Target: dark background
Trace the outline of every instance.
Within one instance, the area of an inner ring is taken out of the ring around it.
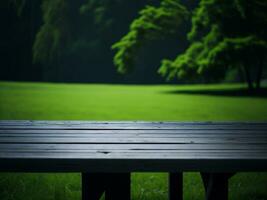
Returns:
[[[112,45],[128,32],[130,23],[138,16],[138,11],[146,5],[156,5],[160,2],[155,0],[119,1],[121,0],[108,0],[109,4],[100,1],[94,8],[96,10],[100,7],[106,7],[105,11],[102,12],[100,17],[90,10],[82,14],[77,11],[86,2],[81,0],[75,1],[75,5],[71,5],[73,12],[70,20],[72,36],[70,45],[66,49],[62,49],[62,56],[55,62],[45,63],[34,63],[32,58],[33,52],[33,45],[37,34],[43,24],[41,4],[41,0],[27,0],[19,14],[17,8],[8,1],[1,1],[0,5],[1,21],[2,27],[0,33],[0,65],[1,67],[0,80],[13,81],[77,82],[88,83],[134,83],[139,84],[165,83],[165,80],[157,72],[161,58],[168,58],[173,59],[177,56],[177,52],[182,52],[188,45],[186,38],[186,33],[190,27],[190,24],[184,24],[177,36],[165,40],[154,42],[145,46],[141,51],[138,56],[135,70],[131,73],[126,75],[121,75],[117,73],[113,61],[114,52],[110,49]],[[196,1],[184,1],[188,6],[192,8],[196,5]],[[170,83],[177,83],[177,81],[173,81]]]

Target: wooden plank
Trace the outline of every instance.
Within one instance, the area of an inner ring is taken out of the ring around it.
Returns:
[[[266,123],[258,124],[206,124],[208,125],[202,124],[181,124],[183,123],[178,124],[172,123],[173,124],[155,123],[151,123],[129,124],[100,124],[94,123],[96,124],[58,124],[54,125],[38,124],[28,125],[12,124],[6,125],[4,124],[0,125],[0,129],[34,129],[32,130],[41,129],[48,129],[52,130],[63,129],[69,130],[67,129],[97,129],[118,130],[129,129],[133,130],[162,129],[170,130],[177,129],[195,129],[212,130],[225,129],[242,130],[246,129],[255,130],[259,129],[263,130],[267,130],[267,125]]]
[[[207,150],[267,150],[267,145],[263,144],[206,144],[119,144],[121,145],[113,144],[26,144],[17,144],[11,143],[13,144],[0,144],[0,151],[7,149],[16,149],[21,150],[25,149],[26,150],[30,149],[35,150],[47,149],[54,150],[52,149],[59,150],[96,150],[104,149],[119,150],[189,150],[202,150],[200,149]]]
[[[35,134],[48,136],[53,135],[62,135],[60,136],[77,135],[81,136],[85,135],[94,134],[100,135],[103,134],[122,135],[127,134],[142,135],[165,135],[163,136],[170,135],[186,135],[190,134],[201,135],[207,135],[211,136],[218,135],[239,135],[237,136],[244,135],[267,135],[267,131],[263,130],[0,130],[0,136],[7,135],[7,134],[11,136],[20,134],[29,135]]]
[[[94,137],[90,138],[81,138],[77,137],[69,138],[53,138],[29,137],[31,138],[25,137],[0,137],[0,143],[38,143],[42,144],[45,143],[49,144],[52,143],[73,144],[77,143],[81,144],[88,143],[104,143],[108,144],[115,143],[119,144],[122,143],[130,143],[134,144],[139,143],[147,143],[160,144],[164,143],[169,144],[192,144],[196,143],[201,144],[211,143],[216,144],[232,143],[259,144],[267,144],[267,138],[240,138],[236,137],[216,138],[190,138],[186,137],[176,138],[154,138],[146,137],[138,138],[140,137],[110,138],[103,138],[99,137],[99,138]]]
[[[17,150],[8,149],[0,151],[1,155],[12,155],[16,156],[25,155],[32,155],[37,157],[40,155],[61,155],[66,156],[71,155],[80,156],[91,156],[98,155],[104,155],[112,158],[112,155],[118,156],[121,155],[142,156],[146,157],[146,154],[150,156],[154,153],[156,157],[160,157],[167,154],[173,156],[190,156],[194,155],[209,156],[222,155],[230,157],[232,156],[251,155],[259,155],[267,157],[266,150],[210,150],[124,150],[104,149],[96,150],[98,149],[90,150],[29,150],[31,149],[25,150]]]
[[[73,153],[51,152],[40,152],[36,153],[28,152],[0,152],[0,158],[3,159],[11,158],[16,159],[30,158],[39,159],[43,158],[52,159],[73,159],[74,162],[76,158],[77,159],[88,159],[88,163],[92,159],[120,159],[124,160],[131,159],[157,159],[161,160],[176,159],[178,160],[183,159],[191,160],[212,159],[246,159],[252,161],[260,159],[267,159],[266,153],[242,153],[234,154],[221,152],[211,153],[188,152],[174,153],[158,152],[156,156],[154,152],[117,152],[103,153],[99,152],[95,153],[96,152],[88,153],[89,152],[84,153],[78,152],[79,153],[71,152]]]
[[[0,171],[11,172],[115,172],[167,172],[187,171],[216,172],[230,172],[267,171],[267,166],[266,159],[247,159],[233,158],[227,159],[223,158],[201,159],[175,159],[165,158],[161,159],[157,158],[139,159],[141,158],[127,159],[113,159],[101,158],[93,159],[79,158],[81,159],[67,158],[56,159],[50,158],[7,158],[3,159],[0,159]]]
[[[265,145],[260,145],[263,147],[261,148],[257,147],[257,148],[252,149],[246,148],[242,149],[240,148],[234,149],[220,148],[222,149],[211,148],[205,147],[208,149],[200,148],[184,148],[174,147],[169,149],[167,148],[157,148],[155,145],[154,148],[148,148],[144,147],[145,145],[141,146],[145,148],[141,148],[136,147],[132,148],[127,148],[127,146],[123,148],[117,147],[116,146],[116,145],[91,145],[86,148],[71,148],[73,147],[67,148],[63,148],[57,147],[53,148],[33,147],[32,148],[29,144],[28,148],[9,147],[9,146],[5,148],[0,148],[1,152],[8,151],[21,152],[25,151],[36,152],[67,152],[65,153],[72,152],[98,152],[102,151],[123,152],[135,152],[133,151],[140,152],[192,152],[234,152],[232,153],[241,152],[259,152],[263,153],[264,151],[267,155],[267,149]]]
[[[177,155],[181,154],[190,155],[194,154],[213,155],[221,155],[221,154],[230,156],[231,158],[231,155],[264,155],[264,153],[267,158],[267,150],[214,150],[119,150],[109,149],[89,150],[22,150],[6,149],[0,152],[3,154],[7,154],[11,153],[20,155],[24,153],[35,154],[37,158],[39,154],[46,154],[44,153],[50,154],[48,153],[55,154],[59,153],[66,154],[71,154],[79,156],[79,154],[99,154],[97,153],[104,154],[115,154],[113,153],[120,154],[125,154],[125,153],[141,155],[149,154],[153,154],[152,153],[161,155],[162,154],[173,154],[173,155],[177,154]]]
[[[153,139],[160,138],[167,139],[176,138],[174,139],[181,138],[190,138],[215,139],[213,138],[222,139],[234,139],[236,138],[241,139],[253,140],[252,141],[256,139],[261,140],[265,140],[267,139],[267,135],[263,134],[256,135],[250,134],[217,134],[219,135],[205,134],[81,134],[70,134],[66,135],[62,134],[48,134],[50,135],[44,134],[0,134],[0,141],[2,137],[3,138],[8,138],[16,140],[18,138],[38,138],[43,139],[41,138],[47,139],[45,138],[54,139],[62,139],[79,138],[83,139],[98,138],[111,138],[115,139],[128,138],[140,138],[138,139],[145,138],[143,139],[150,138],[155,138]]]
[[[235,123],[246,124],[246,123],[253,124],[264,123],[264,120],[263,122],[259,121],[234,121],[187,121],[183,122],[177,121],[152,121],[132,120],[125,120],[121,121],[115,120],[104,121],[84,120],[0,120],[0,124],[3,123],[20,123],[25,124],[23,123],[30,124],[37,124],[41,123],[50,124],[59,124],[57,123],[63,124],[70,123],[74,124],[78,124],[85,123],[85,124],[92,123],[106,123],[110,124],[117,123],[132,123],[136,124],[141,123],[179,123],[188,124],[186,123],[192,124],[190,123],[199,124],[209,124],[226,123],[231,124]]]
[[[53,159],[74,159],[72,160],[79,159],[88,159],[88,163],[92,159],[121,159],[125,160],[132,159],[155,159],[164,160],[173,159],[177,160],[184,159],[190,160],[213,159],[246,159],[251,161],[249,162],[254,162],[254,160],[258,160],[267,159],[266,151],[262,153],[258,152],[239,152],[235,154],[231,153],[223,152],[175,152],[133,152],[108,152],[110,153],[102,152],[84,152],[86,153],[78,152],[79,153],[72,152],[68,153],[56,152],[37,152],[39,153],[31,152],[8,152],[0,151],[0,160],[10,158],[16,159],[31,158],[38,159],[42,158]],[[161,162],[164,164],[164,161]]]
[[[119,134],[100,133],[78,134],[80,133],[74,134],[59,134],[55,133],[47,134],[26,134],[28,133],[22,134],[10,134],[6,133],[8,134],[0,134],[0,137],[48,137],[46,138],[52,137],[50,138],[59,137],[63,138],[76,137],[82,137],[80,138],[89,137],[140,137],[160,138],[164,137],[167,138],[180,137],[184,137],[193,138],[197,137],[208,138],[212,138],[216,137],[220,138],[232,138],[236,137],[237,138],[241,137],[252,138],[250,137],[259,138],[263,138],[267,137],[267,134],[257,133],[253,134],[247,133],[236,133],[238,134],[232,133],[221,134],[213,133],[215,134],[195,133],[180,133],[176,134],[168,133],[159,134],[149,133],[121,133],[123,134],[117,133]]]
[[[248,130],[262,130],[267,131],[267,126],[259,127],[260,126],[255,127],[247,126],[225,126],[221,125],[213,126],[202,126],[202,127],[195,125],[197,126],[111,126],[60,126],[10,126],[0,126],[1,131],[2,130],[8,129],[17,130],[197,130]]]
[[[16,143],[16,139],[21,138],[29,139],[33,138],[46,139],[63,139],[61,140],[68,139],[74,139],[78,138],[83,139],[93,139],[91,138],[98,139],[102,139],[111,138],[115,140],[116,139],[131,139],[138,138],[138,140],[142,139],[142,138],[146,140],[147,138],[156,139],[160,140],[161,138],[164,139],[177,139],[181,138],[181,139],[185,138],[192,139],[205,139],[213,141],[217,139],[232,140],[239,139],[251,141],[260,140],[266,140],[267,136],[263,135],[254,136],[250,135],[244,135],[237,137],[239,136],[233,135],[221,135],[217,136],[201,135],[194,135],[190,134],[186,135],[166,135],[164,138],[164,135],[137,135],[139,136],[128,134],[130,135],[115,135],[115,136],[107,134],[108,135],[85,135],[81,136],[71,135],[67,136],[55,135],[48,136],[40,135],[11,135],[6,135],[0,136],[0,142],[2,137],[4,139],[9,138],[10,140],[14,139],[15,144]]]
[[[218,172],[232,172],[237,171],[241,172],[258,171],[266,171],[267,165],[261,160],[253,160],[253,162],[245,159],[209,159],[194,160],[182,159],[169,159],[165,160],[155,159],[132,159],[126,160],[115,159],[111,160],[107,159],[93,159],[89,160],[85,159],[47,159],[43,158],[41,159],[7,159],[1,160],[0,171],[9,172],[79,172],[110,172],[114,173],[129,172],[169,172],[186,171]]]
[[[267,131],[264,129],[257,129],[253,130],[245,129],[238,130],[240,129],[220,129],[214,130],[210,129],[204,130],[206,129],[157,129],[153,130],[149,129],[140,130],[124,129],[120,130],[104,129],[98,129],[94,130],[86,129],[66,129],[68,130],[62,129],[55,130],[43,129],[38,129],[34,130],[30,129],[2,129],[1,128],[0,133],[41,133],[45,134],[56,133],[65,133],[74,134],[78,133],[82,134],[93,133],[100,133],[98,134],[105,133],[114,133],[112,134],[121,133],[153,133],[157,134],[156,133],[160,134],[167,133],[171,134],[171,133],[175,134],[180,133],[208,133],[212,134],[217,133],[263,133],[267,134]]]

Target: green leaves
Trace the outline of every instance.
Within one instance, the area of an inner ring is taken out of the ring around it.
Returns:
[[[140,16],[135,20],[131,23],[129,32],[119,41],[112,46],[112,49],[117,50],[116,54],[114,58],[114,64],[115,64],[119,73],[125,73],[129,71],[133,68],[136,57],[138,50],[142,47],[144,43],[168,36],[177,32],[181,23],[189,17],[189,11],[177,0],[163,0],[159,7],[147,6],[139,12]]]
[[[266,57],[267,43],[266,37],[267,33],[266,25],[267,13],[267,3],[265,2],[244,0],[244,1],[235,0],[235,1],[228,0],[224,1],[216,0],[201,0],[198,7],[194,12],[192,19],[192,26],[191,30],[188,34],[188,38],[192,43],[185,52],[177,57],[174,61],[163,61],[159,73],[167,78],[167,80],[175,78],[188,80],[203,76],[207,80],[215,80],[223,78],[227,69],[231,67],[238,67],[242,66],[248,68],[257,67],[257,60],[262,59],[262,57]]]
[[[201,77],[207,80],[215,80],[222,79],[228,68],[242,66],[246,68],[252,67],[252,62],[266,57],[267,45],[266,47],[267,37],[267,1],[235,0],[200,0],[198,7],[193,11],[191,31],[187,35],[188,39],[191,43],[189,47],[173,61],[164,59],[158,72],[169,80],[176,78],[180,79],[193,80]],[[117,51],[114,59],[114,63],[120,73],[125,73],[133,68],[138,50],[147,42],[163,38],[179,31],[179,25],[190,16],[189,11],[177,0],[163,0],[159,7],[148,6],[140,12],[140,16],[131,24],[129,33],[118,42],[111,47]]]
[[[177,57],[174,61],[167,60],[163,60],[162,63],[161,67],[158,72],[162,75],[166,77],[167,81],[175,78],[181,78],[181,79],[186,77],[189,79],[194,77],[197,72],[196,68],[197,66],[196,59],[203,47],[203,44],[199,42],[196,42],[187,49],[185,53],[178,56]]]

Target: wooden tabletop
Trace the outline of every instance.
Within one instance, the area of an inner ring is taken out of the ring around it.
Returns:
[[[24,121],[6,120],[0,122],[0,171],[37,172],[129,172],[140,171],[145,172],[160,171],[168,171],[172,172],[179,171],[224,172],[253,171],[267,171],[267,123],[231,122],[165,122],[113,121],[109,122],[89,121]]]

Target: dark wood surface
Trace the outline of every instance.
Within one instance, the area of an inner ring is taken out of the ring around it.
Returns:
[[[267,171],[267,123],[261,122],[150,122],[131,121],[133,122],[125,122],[116,121],[112,122],[84,121],[48,121],[6,120],[0,122],[0,171],[45,172],[115,172],[152,171],[168,171],[173,172],[190,171],[213,172],[258,171]]]

